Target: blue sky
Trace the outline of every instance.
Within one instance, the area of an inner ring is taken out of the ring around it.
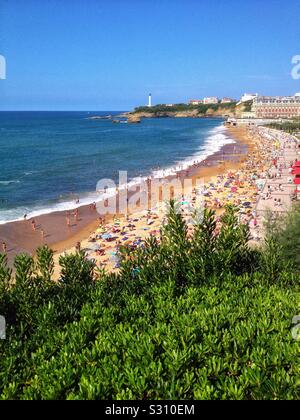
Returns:
[[[256,92],[267,95],[290,94],[300,91],[300,81],[291,78],[292,56],[300,54],[300,2],[292,0],[116,0],[0,0],[0,54],[5,56],[7,65],[7,80],[0,80],[0,110],[127,110],[147,102],[147,93],[152,92],[154,103],[172,103],[205,96],[223,96],[238,97],[244,92]]]

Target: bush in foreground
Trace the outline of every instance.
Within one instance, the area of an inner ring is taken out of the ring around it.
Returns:
[[[92,263],[81,254],[61,258],[63,282],[55,283],[48,280],[52,269],[51,250],[38,251],[38,262],[22,255],[16,262],[18,281],[14,287],[9,287],[10,274],[3,257],[0,261],[1,299],[1,311],[9,320],[7,340],[0,343],[0,391],[2,399],[256,399],[297,399],[299,394],[299,366],[297,362],[299,343],[293,339],[291,332],[291,320],[297,313],[299,298],[298,276],[285,263],[284,254],[276,256],[281,259],[280,266],[270,259],[270,242],[260,251],[249,248],[247,227],[239,225],[233,208],[227,208],[220,234],[215,236],[214,214],[206,210],[203,222],[195,227],[194,237],[188,240],[186,226],[172,202],[169,215],[169,224],[164,228],[161,245],[153,237],[148,241],[146,249],[133,252],[125,248],[121,252],[122,263],[120,274],[102,274],[99,282]]]

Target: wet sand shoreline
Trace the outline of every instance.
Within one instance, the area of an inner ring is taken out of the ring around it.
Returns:
[[[78,220],[76,222],[71,216],[71,226],[68,227],[66,221],[66,212],[55,212],[39,216],[33,219],[36,221],[37,230],[33,232],[31,220],[12,222],[0,226],[0,241],[7,244],[7,253],[10,265],[16,255],[22,252],[33,254],[38,247],[44,244],[48,244],[56,253],[60,253],[67,249],[72,248],[77,242],[87,238],[98,227],[100,214],[87,205],[78,208],[79,212]],[[166,179],[171,180],[179,177],[180,181],[188,177],[193,180],[201,178],[208,179],[213,176],[222,174],[230,169],[237,169],[244,160],[252,146],[252,142],[247,133],[246,128],[228,128],[229,135],[237,142],[223,146],[219,152],[217,152],[198,164],[180,172],[175,176],[166,177]],[[45,239],[42,238],[41,227],[45,233]],[[112,214],[110,217],[106,216],[105,221],[107,222],[112,218]]]

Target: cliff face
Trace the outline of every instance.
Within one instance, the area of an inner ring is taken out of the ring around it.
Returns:
[[[140,123],[141,121],[141,116],[137,114],[133,114],[129,113],[128,115],[127,113],[127,119],[128,123]]]
[[[126,115],[130,118],[134,116],[141,118],[192,118],[215,117],[233,117],[237,114],[230,109],[225,109],[220,107],[217,110],[209,109],[204,113],[200,113],[198,110],[176,111],[150,112],[139,112],[129,113]]]

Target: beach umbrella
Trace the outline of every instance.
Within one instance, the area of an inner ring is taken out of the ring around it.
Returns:
[[[103,234],[102,237],[101,235],[102,239],[106,239],[104,240],[112,238],[112,235],[110,234]]]
[[[292,174],[295,175],[300,175],[300,167],[295,167],[297,168],[293,169]]]
[[[293,168],[298,167],[300,167],[300,161],[296,161],[294,165],[293,164]]]
[[[250,202],[247,202],[243,203],[243,205],[246,209],[247,208],[251,207],[251,203]]]
[[[297,176],[294,180],[294,184],[296,185],[300,185],[300,175],[298,178]]]
[[[105,229],[103,228],[97,228],[95,232],[97,233],[101,233],[100,234],[105,232]]]

